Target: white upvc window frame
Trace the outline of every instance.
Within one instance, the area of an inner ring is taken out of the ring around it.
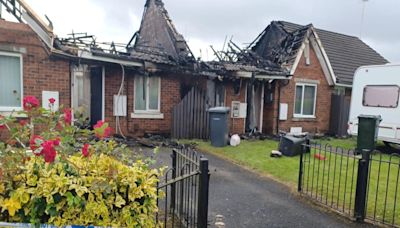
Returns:
[[[317,84],[307,83],[296,83],[295,88],[295,92],[293,110],[293,114],[294,118],[308,118],[312,119],[316,118],[316,110],[317,96],[318,86]],[[306,86],[313,87],[315,88],[314,99],[313,115],[305,115],[303,114],[304,110],[303,111],[304,105],[304,96],[305,88]],[[297,88],[298,86],[302,86],[303,90],[302,88],[301,108],[301,114],[296,113],[296,106]]]
[[[135,103],[136,95],[136,85],[138,76],[137,76],[134,79],[134,99],[133,103],[134,107],[134,114],[160,114],[161,108],[161,77],[157,76],[139,76],[140,77],[148,78],[152,77],[156,77],[158,80],[158,108],[157,110],[148,108],[150,104],[149,99],[149,94],[150,88],[149,90],[150,85],[149,84],[149,80],[146,80],[147,83],[146,88],[146,110],[136,110],[136,101]]]
[[[16,53],[0,51],[0,55],[3,56],[18,57],[20,61],[20,87],[21,95],[20,93],[21,98],[20,99],[20,106],[18,107],[12,107],[0,106],[0,112],[8,112],[19,111],[23,110],[23,99],[24,95],[23,86],[23,58],[22,54],[18,53]]]

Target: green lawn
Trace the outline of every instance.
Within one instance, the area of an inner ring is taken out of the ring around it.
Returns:
[[[322,153],[326,158],[326,160],[319,160],[314,158],[314,155],[320,151],[312,150],[309,155],[304,156],[305,162],[303,181],[303,191],[313,198],[318,200],[327,205],[352,216],[353,212],[356,185],[358,158],[351,156],[346,156],[347,151],[343,155],[335,153]],[[194,141],[197,145],[198,149],[230,160],[247,168],[262,174],[270,176],[275,179],[286,184],[294,189],[297,187],[299,168],[299,156],[295,157],[290,157],[274,158],[270,157],[270,151],[278,149],[278,142],[270,140],[263,141],[244,141],[237,147],[232,147],[216,148],[211,146],[209,142],[199,141]],[[394,209],[399,200],[396,192],[400,191],[397,187],[399,175],[399,167],[400,159],[396,156],[391,158],[389,155],[375,154],[371,163],[370,185],[368,189],[367,216],[379,220],[400,225],[400,208]],[[329,144],[333,147],[340,147],[347,150],[352,149],[356,147],[356,139],[351,138],[349,139],[332,139],[316,140],[323,145]],[[392,166],[388,162],[392,158]],[[378,162],[381,160],[385,162]]]

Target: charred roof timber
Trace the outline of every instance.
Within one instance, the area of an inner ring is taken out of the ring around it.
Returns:
[[[277,79],[284,79],[291,76],[289,72],[278,64],[274,62],[264,58],[248,48],[243,49],[238,45],[231,40],[227,43],[227,50],[217,51],[212,47],[211,47],[219,61],[214,61],[202,63],[211,70],[223,75],[227,73],[238,72],[246,72],[251,73],[255,75],[262,75],[265,77],[258,77],[262,79],[267,77]]]
[[[274,62],[283,66],[291,67],[295,61],[297,55],[304,41],[310,37],[310,35],[315,33],[321,44],[320,44],[327,57],[327,61],[332,69],[333,77],[338,84],[352,85],[353,76],[357,68],[364,65],[370,65],[385,64],[389,62],[357,37],[337,33],[315,28],[312,24],[306,25],[305,26],[283,21],[273,21],[253,42],[249,47],[249,49],[266,59]]]
[[[139,56],[153,58],[163,59],[177,63],[182,65],[187,64],[192,64],[196,61],[184,38],[176,29],[164,6],[163,2],[160,0],[147,0],[140,28],[138,32],[134,34],[128,45],[128,51],[134,56]]]

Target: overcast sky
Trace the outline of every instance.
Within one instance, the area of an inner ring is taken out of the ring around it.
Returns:
[[[364,23],[362,23],[363,0],[164,0],[166,8],[179,32],[183,34],[195,55],[204,59],[212,59],[212,53],[208,47],[213,44],[218,50],[222,48],[225,37],[232,37],[236,43],[243,45],[254,40],[259,33],[273,20],[284,20],[301,24],[313,23],[315,27],[359,37],[391,62],[400,62],[400,31],[399,27],[400,17],[400,0],[370,0],[365,3]],[[67,1],[57,0],[26,0],[39,15],[46,15],[53,21],[55,32],[58,36],[65,36],[72,31],[77,32],[84,32],[95,35],[99,41],[113,41],[121,43],[127,43],[131,37],[139,28],[145,0],[71,0]]]

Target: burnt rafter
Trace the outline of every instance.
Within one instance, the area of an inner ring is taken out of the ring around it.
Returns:
[[[128,51],[133,55],[143,54],[156,55],[162,58],[168,59],[170,61],[175,62],[179,65],[194,63],[195,59],[183,36],[178,32],[171,19],[161,0],[147,0],[146,3],[140,28],[131,39],[128,45]]]
[[[272,75],[288,75],[288,73],[277,64],[269,60],[264,58],[253,51],[249,48],[242,48],[230,39],[226,46],[226,50],[216,51],[213,47],[212,49],[217,58],[219,63],[213,62],[208,64],[219,70],[219,72],[225,70],[229,71],[240,70],[248,71],[258,73],[264,73]],[[221,67],[216,67],[218,64]],[[226,67],[222,67],[223,64]]]
[[[309,40],[319,47],[321,53],[319,61],[325,62],[331,68],[330,73],[335,77],[331,77],[339,84],[351,85],[353,80],[354,73],[358,67],[365,65],[375,65],[384,64],[388,62],[387,60],[357,37],[316,28],[312,24],[302,25],[284,21],[272,21],[262,33],[249,45],[249,49],[266,59],[290,69],[295,65],[295,61],[302,50],[302,46],[306,44],[306,40]]]

